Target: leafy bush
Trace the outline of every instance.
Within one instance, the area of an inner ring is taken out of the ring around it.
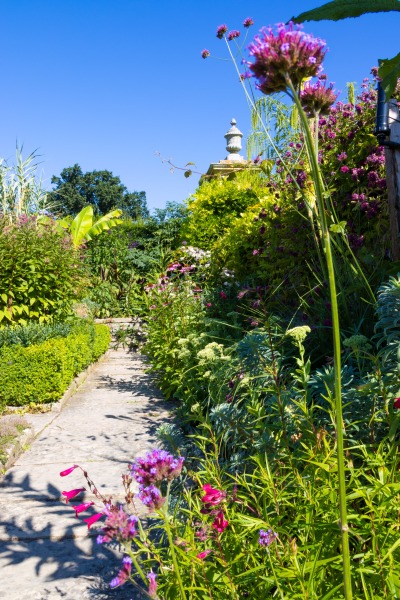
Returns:
[[[204,250],[211,249],[214,243],[232,224],[245,210],[259,202],[259,194],[263,194],[263,183],[259,175],[245,170],[237,173],[233,178],[220,178],[204,182],[196,191],[193,197],[188,200],[189,217],[182,231],[182,236],[191,244]]]
[[[73,321],[50,324],[32,322],[25,325],[6,326],[0,330],[0,347],[18,345],[26,347],[32,345],[37,345],[49,339],[68,336],[77,324]]]
[[[20,406],[31,402],[40,403],[55,401],[60,398],[74,377],[105,352],[111,339],[109,328],[105,325],[99,325],[81,324],[65,337],[49,339],[39,344],[25,347],[20,345],[4,346],[0,348],[0,375],[2,383],[0,394],[0,405],[7,405]]]
[[[0,326],[11,323],[20,323],[25,324],[29,321],[50,322],[56,317],[60,319],[71,313],[71,303],[79,298],[86,283],[85,274],[79,252],[72,247],[70,238],[59,233],[55,224],[38,224],[35,217],[22,216],[14,224],[8,224],[5,218],[0,219],[0,263],[1,267],[0,288]]]

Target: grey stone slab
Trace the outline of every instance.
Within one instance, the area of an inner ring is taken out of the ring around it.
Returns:
[[[31,415],[36,437],[27,451],[22,454],[0,481],[0,599],[15,600],[81,599],[107,600],[113,598],[139,600],[140,594],[133,585],[111,590],[108,584],[120,568],[121,555],[118,551],[96,544],[96,527],[88,533],[86,525],[76,517],[72,508],[63,501],[62,491],[88,486],[82,473],[77,469],[67,477],[61,479],[59,472],[77,463],[89,473],[99,492],[106,498],[113,496],[119,501],[123,501],[121,478],[133,459],[154,447],[156,440],[155,433],[158,426],[170,419],[169,406],[160,396],[149,375],[140,370],[144,363],[141,357],[120,349],[108,351],[102,362],[98,363],[70,397],[54,411],[40,415]],[[77,503],[95,498],[88,489],[76,499]],[[139,512],[145,514],[144,507],[138,507]]]

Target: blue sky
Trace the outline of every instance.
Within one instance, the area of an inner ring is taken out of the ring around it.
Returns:
[[[224,135],[233,116],[246,137],[250,130],[250,115],[232,64],[212,57],[228,58],[225,43],[215,37],[216,26],[226,22],[230,29],[240,29],[244,19],[250,15],[256,23],[249,32],[249,41],[262,26],[288,20],[293,15],[320,5],[322,0],[287,0],[253,3],[236,0],[209,1],[145,0],[1,0],[0,41],[2,53],[0,109],[1,120],[0,156],[13,161],[16,141],[24,145],[24,155],[38,148],[45,185],[50,188],[51,176],[78,162],[84,171],[107,169],[118,175],[130,191],[146,191],[149,208],[163,207],[167,201],[182,201],[195,191],[199,176],[185,179],[180,171],[170,172],[169,167],[156,157],[156,151],[180,167],[192,160],[199,172],[205,172],[210,163],[226,158]],[[398,33],[400,22],[398,12],[365,16],[335,23],[323,22],[305,24],[306,30],[325,39],[330,50],[325,61],[325,71],[345,98],[346,81],[362,81],[378,58],[394,56],[399,50]],[[200,55],[203,48],[208,48],[213,56],[204,61]]]

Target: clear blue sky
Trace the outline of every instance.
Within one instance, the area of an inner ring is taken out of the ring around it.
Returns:
[[[38,148],[46,187],[50,187],[51,176],[78,162],[84,171],[107,169],[118,175],[130,191],[146,191],[149,208],[162,207],[168,201],[182,201],[196,189],[198,175],[186,180],[178,170],[174,174],[154,155],[157,151],[181,167],[190,161],[195,162],[199,171],[205,172],[210,164],[226,157],[224,135],[233,116],[245,136],[249,133],[250,119],[245,99],[231,63],[201,58],[202,48],[208,48],[212,54],[227,58],[225,43],[215,37],[216,27],[224,22],[232,29],[240,29],[244,18],[251,16],[256,23],[249,32],[249,41],[262,26],[288,20],[292,15],[319,6],[323,0],[286,0],[252,3],[241,0],[201,1],[153,0],[0,0],[1,12],[0,35],[2,50],[0,109],[0,157],[13,159],[16,140],[24,145],[25,154]],[[325,71],[345,97],[345,81],[361,81],[379,58],[394,56],[399,50],[400,18],[398,12],[365,16],[335,23],[325,22],[305,24],[306,30],[327,40],[330,51],[325,62]]]

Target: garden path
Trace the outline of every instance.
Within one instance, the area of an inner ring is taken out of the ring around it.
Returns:
[[[83,599],[102,600],[114,598],[138,600],[141,596],[130,586],[110,590],[108,583],[120,568],[121,554],[101,545],[97,545],[95,526],[88,533],[86,525],[76,519],[74,510],[62,500],[61,492],[85,485],[81,472],[77,469],[66,478],[61,479],[58,473],[76,463],[84,467],[101,492],[106,496],[122,492],[121,477],[132,457],[143,454],[154,446],[156,427],[169,419],[168,409],[160,393],[152,386],[151,376],[144,374],[144,358],[121,348],[108,351],[103,359],[94,366],[82,384],[63,406],[37,434],[30,447],[7,472],[0,485],[0,599],[13,600]],[[84,501],[92,499],[87,494]]]

